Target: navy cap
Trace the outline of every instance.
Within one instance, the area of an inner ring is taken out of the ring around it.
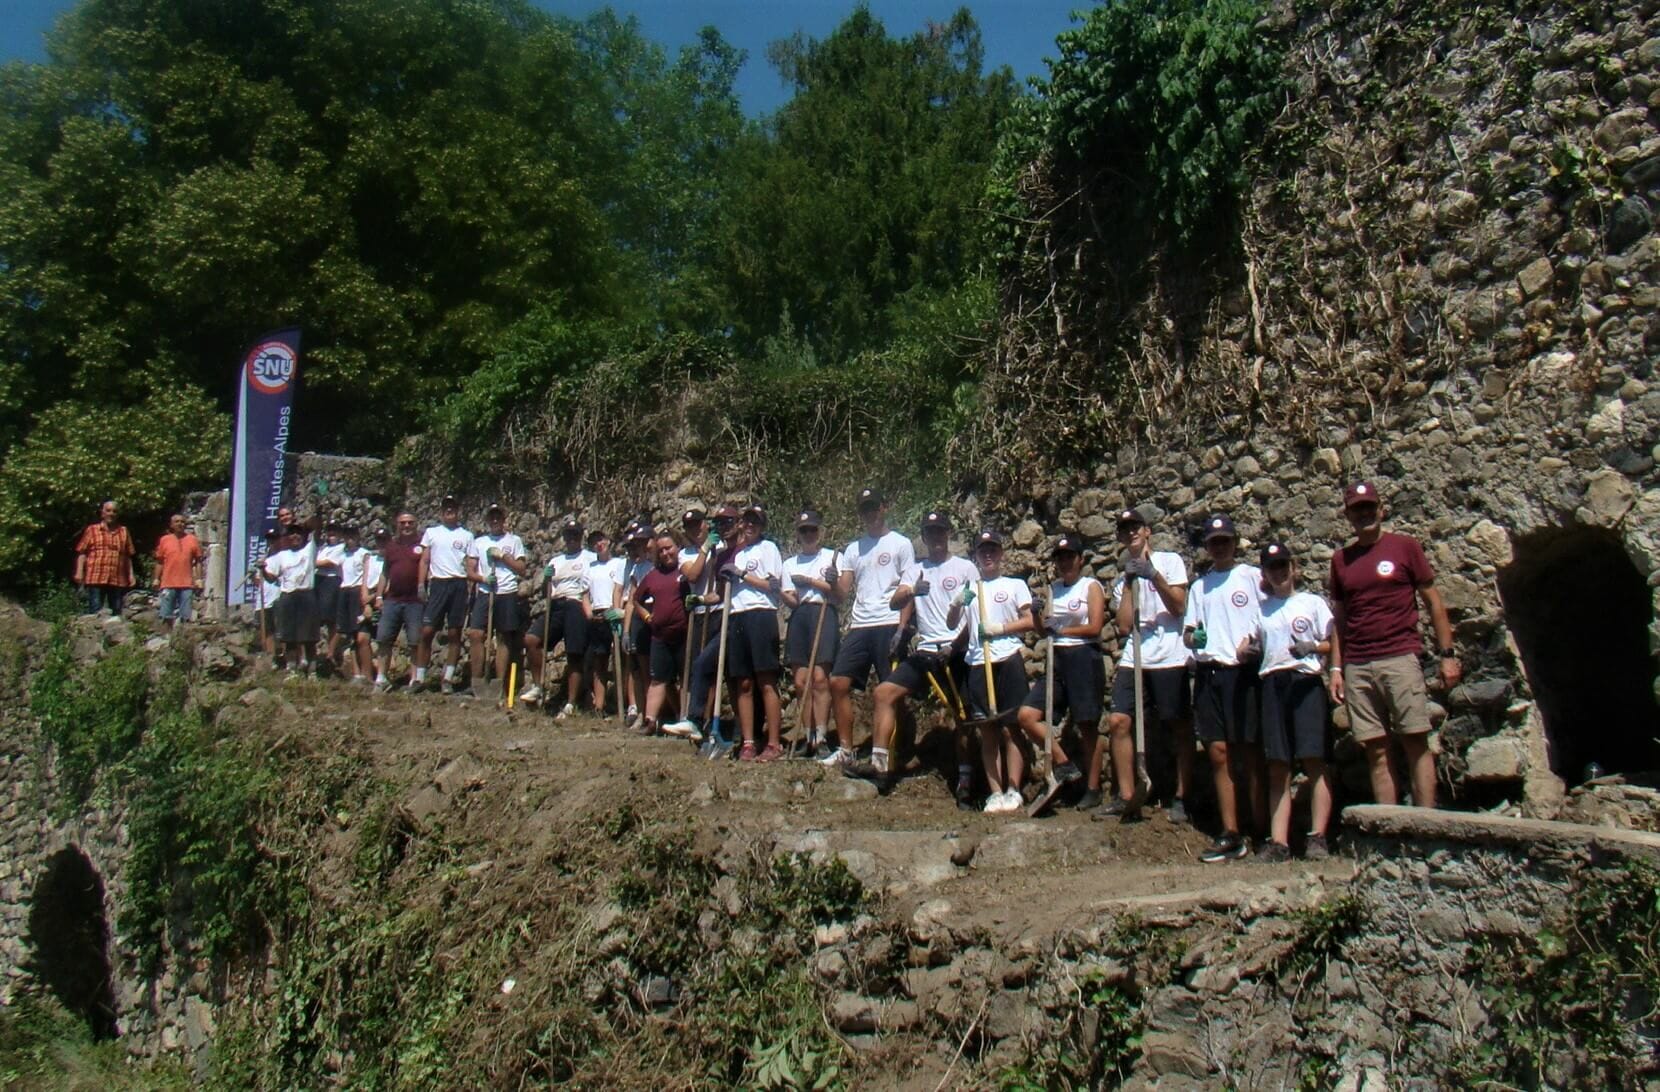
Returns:
[[[442,498],[440,506],[441,510],[459,510],[459,502],[455,496],[451,495],[446,495]]]
[[[584,531],[584,526],[579,520],[574,517],[569,517],[564,522],[562,526],[562,533],[567,534],[573,533],[580,534]]]
[[[373,531],[373,537],[378,538],[387,538],[391,537],[391,531],[384,525],[376,525]]]
[[[1134,507],[1121,510],[1116,517],[1116,523],[1119,528],[1127,525],[1146,526],[1147,522],[1143,516]]]
[[[492,502],[486,510],[487,517],[499,514],[505,516],[506,511],[503,505],[498,502]]]
[[[1217,514],[1210,517],[1206,520],[1204,528],[1204,541],[1208,542],[1213,539],[1224,537],[1237,539],[1238,535],[1233,522],[1229,516]]]
[[[634,541],[651,537],[652,529],[649,525],[643,522],[638,521],[629,525],[624,532],[626,541]]]
[[[975,539],[975,551],[987,546],[993,546],[1001,550],[1003,546],[1002,536],[995,530],[990,528],[985,528],[978,533]]]
[[[1280,542],[1275,541],[1264,545],[1260,551],[1260,560],[1263,567],[1275,563],[1288,562],[1293,558],[1287,546]]]
[[[705,519],[705,514],[703,510],[696,505],[687,509],[682,515],[682,523],[689,523],[700,522]]]
[[[1066,552],[1076,553],[1080,555],[1084,554],[1084,543],[1080,536],[1070,532],[1063,532],[1057,539],[1051,549],[1051,554]]]
[[[950,532],[952,524],[947,513],[937,510],[932,510],[925,514],[921,522],[921,529],[926,530],[933,528],[939,528]]]
[[[820,515],[817,511],[810,509],[804,509],[798,515],[796,521],[797,528],[822,528],[822,520]]]
[[[856,507],[861,510],[872,507],[879,507],[885,503],[884,497],[876,488],[866,487],[857,494]]]
[[[767,518],[764,508],[759,505],[749,505],[743,509],[740,518],[744,522],[763,527],[767,526]]]

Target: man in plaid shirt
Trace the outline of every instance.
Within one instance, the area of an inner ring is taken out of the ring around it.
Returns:
[[[100,511],[100,521],[85,527],[77,542],[74,581],[85,591],[88,613],[96,613],[105,606],[118,615],[121,611],[125,595],[134,585],[132,561],[135,551],[131,537],[126,528],[117,522],[117,507],[114,501],[104,501]]]

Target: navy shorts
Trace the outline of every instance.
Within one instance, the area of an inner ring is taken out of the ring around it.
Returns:
[[[1099,650],[1092,645],[1055,647],[1055,680],[1039,679],[1027,694],[1023,705],[1040,711],[1045,708],[1047,687],[1054,683],[1053,714],[1057,724],[1069,711],[1075,726],[1099,724],[1102,712],[1106,681],[1105,666]]]
[[[878,682],[886,681],[894,668],[889,653],[889,647],[899,627],[894,625],[853,628],[848,631],[836,655],[831,672],[832,677],[845,677],[851,680],[852,687],[857,690],[864,689],[868,674],[874,666]]]
[[[956,683],[956,692],[960,695],[965,692],[967,665],[960,656],[953,657],[948,654],[917,651],[909,654],[890,674],[885,682],[903,687],[908,693],[914,695],[933,694],[933,688],[927,680],[931,673],[941,690],[949,696],[952,691],[951,680]]]
[[[318,620],[315,607],[314,589],[298,589],[280,595],[275,607],[276,635],[278,640],[287,643],[311,643],[318,639]]]
[[[1199,741],[1206,743],[1222,742],[1253,745],[1259,739],[1259,716],[1258,701],[1259,679],[1256,660],[1236,666],[1202,663],[1196,665],[1193,702],[1195,731]]]
[[[1286,668],[1261,676],[1261,738],[1265,756],[1269,761],[1289,763],[1294,760],[1314,759],[1323,760],[1329,758],[1329,736],[1327,730],[1327,702],[1325,689],[1320,676]]]
[[[649,677],[653,682],[678,682],[684,664],[685,644],[685,635],[677,639],[666,640],[655,637],[650,638],[649,667]]]
[[[793,668],[805,667],[811,655],[816,664],[828,667],[835,663],[840,644],[839,621],[835,606],[818,603],[806,603],[792,611],[786,630],[786,663]],[[820,614],[828,610],[819,633],[816,652],[812,643]]]
[[[345,633],[354,633],[359,629],[364,611],[361,594],[361,587],[340,588],[337,598],[334,623],[338,632]]]
[[[970,719],[984,719],[994,714],[1002,716],[1017,710],[1027,690],[1027,684],[1023,656],[1017,653],[992,664],[997,699],[996,710],[992,709],[988,700],[985,669],[983,665],[968,665],[968,686],[965,698]]]
[[[340,592],[340,576],[337,570],[326,570],[318,569],[315,574],[314,581],[315,609],[320,623],[334,624],[337,617]]]
[[[407,644],[412,647],[418,643],[422,626],[423,606],[419,601],[404,601],[384,600],[376,636],[378,644],[388,645],[395,640],[400,629],[404,632]]]
[[[429,581],[423,621],[424,626],[431,629],[458,630],[465,624],[467,610],[469,582],[464,578],[442,578]]]
[[[730,623],[727,647],[727,676],[732,679],[751,677],[766,672],[777,672],[780,666],[777,612],[773,609],[759,609],[732,614]]]
[[[515,593],[499,593],[495,596],[493,629],[498,633],[521,633],[524,628],[523,600]],[[482,633],[487,631],[486,622],[491,598],[487,592],[482,590],[475,595],[468,623],[469,629]]]
[[[647,654],[649,649],[650,635],[649,625],[637,610],[627,630],[624,651],[629,654]]]
[[[1187,664],[1177,667],[1143,669],[1143,696],[1144,710],[1153,715],[1157,722],[1166,725],[1189,720],[1192,712],[1192,692]],[[1133,718],[1135,711],[1133,667],[1121,665],[1116,670],[1113,682],[1111,705],[1112,713]]]
[[[588,646],[588,619],[583,612],[581,601],[574,599],[554,598],[549,605],[549,613],[536,621],[531,628],[529,635],[543,642],[544,648],[550,652],[556,644],[563,642],[566,661],[577,664],[586,653]]]

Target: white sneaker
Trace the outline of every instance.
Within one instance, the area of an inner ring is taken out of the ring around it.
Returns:
[[[377,693],[387,693],[391,688],[391,683],[389,679],[381,678],[374,683],[373,688]]]
[[[1009,789],[1000,794],[996,794],[997,805],[994,810],[989,799],[987,810],[1000,814],[1007,814],[1017,812],[1024,806],[1024,800],[1020,792],[1014,789]]]
[[[984,814],[997,814],[1003,812],[1003,806],[1004,794],[1000,792],[995,792],[988,795],[984,803],[982,810]]]
[[[541,689],[533,684],[520,693],[517,700],[522,703],[534,705],[540,702],[543,695]]]
[[[660,726],[661,730],[664,734],[681,738],[693,738],[701,735],[695,723],[688,719],[684,719],[676,721],[665,723]]]
[[[828,769],[842,768],[851,764],[852,754],[838,748],[822,759],[818,760],[820,764]]]
[[[565,720],[576,712],[574,703],[567,703],[559,713],[555,717],[556,720]]]

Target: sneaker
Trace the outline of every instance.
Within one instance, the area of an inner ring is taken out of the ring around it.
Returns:
[[[815,742],[808,757],[821,763],[831,755],[836,753],[837,749],[828,743],[827,739],[821,736]]]
[[[744,762],[754,762],[758,761],[758,755],[753,740],[744,740],[740,748],[738,756],[738,760]]]
[[[1082,772],[1075,763],[1068,761],[1053,766],[1052,775],[1058,783],[1067,784],[1074,782],[1082,778]]]
[[[555,719],[561,721],[565,720],[576,712],[575,704],[567,702],[561,710],[556,714]]]
[[[1326,839],[1322,834],[1310,833],[1306,839],[1303,856],[1307,860],[1325,860],[1331,855]]]
[[[1085,811],[1092,811],[1102,805],[1104,797],[1101,791],[1086,789],[1080,796],[1073,806],[1076,810]]]
[[[665,723],[660,726],[664,734],[680,738],[701,738],[701,733],[696,723],[688,719],[683,719],[672,722]]]
[[[819,760],[821,765],[829,769],[833,769],[851,765],[851,752],[845,752],[837,749],[831,751],[827,756]]]
[[[981,811],[986,814],[999,814],[1006,811],[1004,804],[1004,792],[991,792],[985,800]]]
[[[756,761],[765,763],[779,760],[784,758],[786,754],[782,746],[774,744],[768,744],[757,757]]]
[[[1291,853],[1288,845],[1270,840],[1262,843],[1255,855],[1257,861],[1261,863],[1282,863],[1291,860]]]
[[[1225,832],[1215,839],[1211,847],[1200,854],[1199,861],[1206,863],[1217,863],[1242,859],[1247,856],[1249,850],[1247,844],[1239,834],[1232,832]]]
[[[848,778],[879,783],[886,780],[888,773],[880,769],[871,760],[863,760],[840,766],[844,776]]]
[[[1166,818],[1172,825],[1185,825],[1191,821],[1183,799],[1176,796],[1166,809]]]
[[[294,682],[300,678],[300,672],[298,668],[294,667],[288,667],[285,672],[285,682]]]
[[[641,715],[637,707],[632,705],[627,708],[625,715],[625,727],[630,728],[636,727],[641,718]]]
[[[518,701],[523,704],[536,705],[542,700],[543,693],[539,687],[533,684],[521,692],[518,697]]]
[[[998,810],[999,814],[1009,814],[1016,813],[1022,810],[1025,803],[1023,795],[1019,789],[1011,788],[1004,791],[1002,795],[1002,803]]]
[[[1095,810],[1092,817],[1099,820],[1108,820],[1115,819],[1121,822],[1132,822],[1140,818],[1140,808],[1136,801],[1120,797],[1115,794],[1111,799]]]
[[[440,683],[440,693],[444,695],[452,695],[456,692],[453,682],[449,679],[442,679]]]
[[[971,778],[958,780],[954,786],[953,793],[958,810],[970,811],[977,810],[973,802],[973,782]]]
[[[382,678],[375,681],[373,688],[376,693],[387,693],[391,688],[391,683],[389,679]]]

